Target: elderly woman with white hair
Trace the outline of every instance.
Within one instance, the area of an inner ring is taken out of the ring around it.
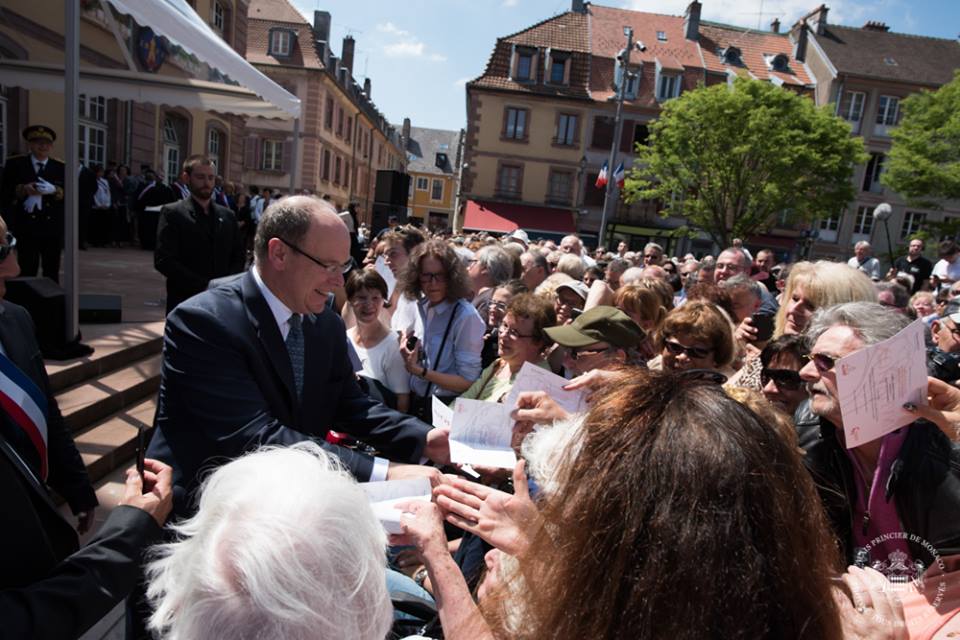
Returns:
[[[262,449],[218,468],[204,483],[197,514],[173,527],[176,541],[156,547],[147,569],[148,597],[154,609],[149,628],[160,637],[172,640],[271,638],[291,640],[328,639],[382,640],[391,628],[392,610],[385,575],[386,537],[360,486],[314,443],[302,443],[289,448]]]

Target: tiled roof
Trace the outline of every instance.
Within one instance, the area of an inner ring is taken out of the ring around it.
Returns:
[[[684,39],[684,17],[618,9],[590,4],[588,8],[591,15],[591,27],[592,51],[594,56],[614,59],[625,46],[626,42],[623,30],[625,26],[632,26],[634,34],[634,41],[643,42],[646,47],[645,53],[634,50],[631,54],[631,62],[653,62],[658,56],[662,58],[669,57],[686,67],[702,68],[702,62],[696,42]],[[657,32],[664,32],[667,41],[658,40]]]
[[[824,51],[839,73],[905,82],[910,84],[941,85],[951,81],[955,69],[960,68],[960,45],[957,41],[905,34],[831,25],[827,25],[823,34],[811,36]],[[887,59],[896,63],[889,65]]]
[[[589,33],[587,17],[580,13],[568,12],[543,21],[519,32],[498,40],[483,75],[467,85],[476,87],[507,90],[534,94],[586,99],[590,98],[587,86],[589,75]],[[544,82],[544,66],[541,57],[537,67],[537,82],[518,82],[510,78],[511,54],[514,46],[527,46],[539,48],[542,54],[547,47],[555,51],[571,53],[571,65],[568,85],[555,85]]]
[[[729,69],[740,75],[748,75],[741,72],[746,71],[753,77],[762,80],[768,80],[775,77],[787,84],[796,85],[810,85],[814,83],[807,73],[803,65],[792,58],[793,46],[786,34],[778,34],[709,23],[700,23],[700,44],[708,71],[726,73]],[[771,57],[778,54],[784,54],[789,58],[788,73],[773,72],[769,67],[765,56]],[[725,64],[721,56],[722,51],[731,45],[740,49],[742,65]]]
[[[457,159],[460,131],[443,130],[417,127],[411,127],[410,139],[407,144],[408,172],[442,175],[452,175],[456,173],[455,165]],[[439,152],[447,155],[447,161],[443,167],[438,167],[436,163],[436,156]]]
[[[310,23],[286,0],[252,0],[248,8],[247,61],[254,64],[293,66],[318,69],[324,68],[313,46],[313,37]],[[279,57],[268,55],[270,30],[277,27],[289,29],[296,33],[290,57]]]

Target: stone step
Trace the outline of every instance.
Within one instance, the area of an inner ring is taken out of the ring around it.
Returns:
[[[156,397],[152,396],[118,412],[83,432],[74,436],[77,448],[80,453],[91,480],[95,483],[117,469],[128,466],[128,461],[136,455],[138,428],[151,429],[156,408]]]
[[[52,390],[56,393],[89,379],[109,373],[137,361],[161,352],[164,322],[112,324],[108,325],[83,325],[84,342],[96,350],[88,357],[65,361],[47,361],[46,367]]]
[[[158,392],[160,379],[161,355],[158,354],[136,361],[106,375],[88,380],[58,393],[56,397],[69,431],[78,432],[114,413],[119,412],[145,398]]]

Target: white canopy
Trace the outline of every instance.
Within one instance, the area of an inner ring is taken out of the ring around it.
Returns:
[[[270,103],[293,118],[300,117],[301,105],[300,100],[275,83],[248,63],[202,20],[186,0],[108,0],[119,12],[131,16],[141,25],[147,26],[197,56],[201,60]]]
[[[218,83],[114,69],[93,68],[80,66],[80,91],[86,94],[159,105],[177,106],[231,114],[289,119],[291,114],[269,102],[263,100],[250,90],[240,87]],[[59,65],[7,59],[0,59],[0,71],[5,85],[58,93],[64,93],[64,66]]]

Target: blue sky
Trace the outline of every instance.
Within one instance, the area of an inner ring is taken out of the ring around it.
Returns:
[[[417,126],[456,130],[465,126],[465,82],[482,74],[497,37],[503,37],[570,8],[570,0],[291,0],[311,22],[315,8],[332,13],[332,48],[339,55],[343,37],[349,33],[356,39],[355,77],[361,82],[365,76],[371,77],[373,100],[392,122],[399,124],[406,115]],[[956,39],[960,30],[960,3],[955,0],[835,0],[827,3],[830,8],[828,22],[859,27],[870,19],[886,22],[893,31]],[[703,19],[756,27],[760,11],[765,28],[776,16],[787,26],[820,4],[822,0],[703,0]],[[618,0],[600,4],[681,16],[690,0]]]

